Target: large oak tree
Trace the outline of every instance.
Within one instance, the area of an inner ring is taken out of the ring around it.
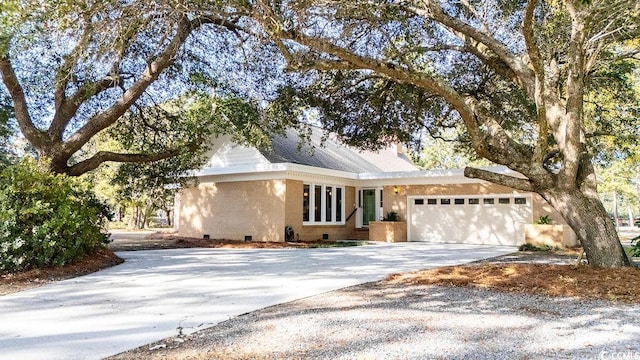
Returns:
[[[431,0],[385,1],[258,1],[261,16],[255,16],[285,56],[289,70],[298,73],[297,84],[281,93],[288,105],[311,105],[319,109],[326,127],[359,144],[370,145],[390,137],[409,136],[423,128],[436,135],[442,129],[462,125],[465,131],[463,139],[481,157],[519,172],[523,177],[495,173],[472,167],[465,168],[465,175],[520,190],[538,193],[560,213],[576,233],[584,248],[591,265],[599,267],[629,266],[614,226],[598,197],[596,176],[592,160],[595,152],[593,139],[602,136],[623,136],[638,140],[638,117],[625,127],[613,127],[607,118],[585,118],[585,95],[600,91],[612,91],[612,84],[628,82],[639,61],[640,3],[633,0],[601,1],[568,0],[564,1],[480,1],[464,0],[455,2]]]
[[[593,266],[623,266],[629,264],[613,226],[598,197],[593,161],[595,139],[626,131],[630,139],[638,136],[637,120],[613,128],[607,119],[585,117],[584,96],[628,81],[628,75],[637,67],[640,5],[633,0],[603,1],[435,1],[224,1],[117,1],[79,2],[68,0],[46,2],[7,0],[0,18],[0,73],[21,131],[51,171],[77,175],[95,168],[105,161],[136,162],[158,160],[197,145],[202,139],[196,135],[171,147],[148,148],[144,153],[98,152],[80,155],[83,148],[98,134],[128,118],[123,115],[135,108],[143,125],[145,109],[178,94],[182,86],[205,78],[193,64],[210,57],[209,69],[219,67],[220,73],[233,74],[235,57],[220,57],[230,51],[257,65],[264,79],[247,84],[271,86],[282,58],[292,73],[292,86],[281,91],[281,112],[296,116],[303,105],[319,108],[325,127],[364,147],[393,138],[408,139],[424,129],[437,136],[442,129],[460,126],[465,130],[462,139],[481,157],[516,170],[525,177],[515,177],[467,167],[465,175],[539,194],[558,210],[576,232]],[[266,50],[276,46],[283,57],[260,57],[245,45],[253,39]]]
[[[145,114],[163,109],[160,105],[181,96],[187,105],[191,100],[183,97],[190,90],[206,90],[215,84],[211,82],[216,72],[207,61],[205,53],[233,54],[243,50],[243,40],[238,22],[242,16],[225,2],[207,2],[205,11],[198,2],[186,3],[170,0],[152,1],[120,1],[116,0],[84,1],[61,0],[53,2],[5,0],[0,13],[0,74],[4,87],[0,86],[0,96],[7,94],[11,100],[12,114],[22,134],[37,152],[39,163],[49,171],[77,176],[95,169],[105,162],[136,163],[158,161],[199,149],[211,129],[205,124],[158,126],[160,117],[171,117],[175,124],[184,120],[182,109],[151,116]],[[120,131],[123,145],[120,151],[102,150],[94,141],[112,128],[129,129],[129,137],[126,131]],[[229,66],[219,54],[220,61],[212,66]]]

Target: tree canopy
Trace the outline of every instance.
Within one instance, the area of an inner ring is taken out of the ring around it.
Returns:
[[[223,92],[260,101],[278,99],[269,109],[287,123],[304,118],[312,108],[325,128],[357,146],[374,148],[391,139],[409,142],[425,133],[437,137],[453,129],[464,129],[458,139],[483,159],[512,168],[523,176],[509,176],[467,166],[464,175],[539,194],[560,212],[577,234],[593,266],[629,265],[611,221],[599,199],[593,162],[632,153],[640,131],[633,85],[640,58],[640,3],[633,0],[619,0],[419,1],[220,1],[192,0],[181,4],[172,0],[153,1],[44,2],[10,0],[0,18],[0,72],[18,127],[51,171],[76,175],[95,168],[105,161],[135,162],[159,160],[175,156],[202,143],[208,127],[176,127],[176,133],[156,132],[148,118],[171,119],[172,111],[157,106],[194,90]],[[95,136],[111,128],[122,136],[123,151],[82,152]],[[283,124],[260,114],[257,129]],[[156,133],[172,141],[146,146]],[[141,131],[127,130],[130,122],[142,125]]]
[[[597,153],[597,139],[608,136],[638,139],[638,116],[626,116],[627,122],[597,107],[585,112],[585,100],[590,99],[599,104],[598,94],[606,94],[618,112],[632,114],[624,98],[639,60],[640,4],[633,0],[605,1],[469,1],[451,2],[427,0],[400,2],[299,1],[270,3],[260,1],[264,29],[278,45],[290,70],[301,74],[295,85],[281,92],[281,99],[294,109],[305,104],[321,109],[324,124],[353,142],[372,146],[391,137],[404,139],[424,129],[435,134],[452,127],[463,126],[465,139],[478,156],[518,171],[524,178],[467,167],[465,175],[541,195],[560,213],[576,232],[593,266],[619,266],[628,264],[614,228],[598,197],[597,182],[592,161]]]
[[[52,172],[80,175],[108,161],[135,163],[163,160],[198,148],[208,136],[207,117],[201,118],[198,126],[184,127],[182,115],[158,105],[180,97],[185,104],[192,100],[184,97],[190,92],[210,92],[213,87],[218,94],[250,93],[252,83],[260,78],[233,78],[242,72],[233,71],[242,66],[267,66],[251,58],[262,52],[243,32],[240,15],[231,2],[192,2],[181,4],[168,0],[154,2],[109,0],[96,2],[70,1],[43,2],[26,0],[5,2],[0,20],[0,72],[4,86],[1,92],[11,98],[13,115],[23,135],[37,150],[40,162]],[[124,146],[119,153],[87,146],[99,133],[113,129]],[[169,126],[158,126],[159,119]]]

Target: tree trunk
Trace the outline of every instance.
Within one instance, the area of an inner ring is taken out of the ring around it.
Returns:
[[[559,212],[575,232],[585,251],[589,264],[594,267],[615,267],[630,266],[630,262],[621,244],[615,227],[604,207],[598,198],[593,198],[577,190],[571,191],[557,190],[553,191],[544,191],[540,194]]]
[[[639,222],[640,220],[640,171],[639,169],[636,179],[636,188],[637,192],[638,202],[639,208],[638,206],[639,214]],[[640,223],[637,225],[640,226]]]
[[[137,205],[136,204],[133,219],[133,223],[136,229],[143,229],[144,225],[144,213],[141,207]]]
[[[616,229],[619,225],[618,206],[617,195],[617,191],[615,190],[614,189],[612,194],[613,196],[613,211],[614,223],[616,227]]]
[[[145,224],[146,220],[146,213],[142,207],[138,207],[138,221],[137,228],[140,229],[144,229]]]
[[[169,210],[165,209],[166,219],[167,217],[167,223],[168,227],[172,227],[172,221],[170,216],[171,212],[171,210]]]

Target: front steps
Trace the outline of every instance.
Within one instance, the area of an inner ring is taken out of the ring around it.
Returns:
[[[363,228],[359,229],[354,229],[350,235],[348,236],[346,240],[351,240],[368,241],[369,239],[369,229],[367,228]]]

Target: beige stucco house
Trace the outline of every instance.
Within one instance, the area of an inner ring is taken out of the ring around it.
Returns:
[[[536,194],[522,192],[478,180],[465,178],[462,170],[420,171],[413,165],[400,146],[392,146],[377,152],[355,150],[331,138],[322,141],[321,130],[315,129],[308,143],[300,148],[298,134],[292,130],[285,135],[274,138],[271,151],[263,151],[234,143],[229,137],[219,137],[208,155],[209,162],[196,173],[199,184],[181,190],[176,201],[175,219],[179,235],[189,237],[261,241],[285,241],[285,228],[290,227],[295,240],[348,239],[360,228],[371,240],[392,241],[422,241],[444,243],[463,243],[519,245],[525,242],[525,230],[533,220],[543,215],[549,215],[557,225],[554,229],[535,235],[541,239],[546,235],[552,241],[570,246],[575,245],[575,236],[557,213]],[[380,222],[391,212],[399,214],[400,222]],[[510,173],[509,169],[492,169]]]

